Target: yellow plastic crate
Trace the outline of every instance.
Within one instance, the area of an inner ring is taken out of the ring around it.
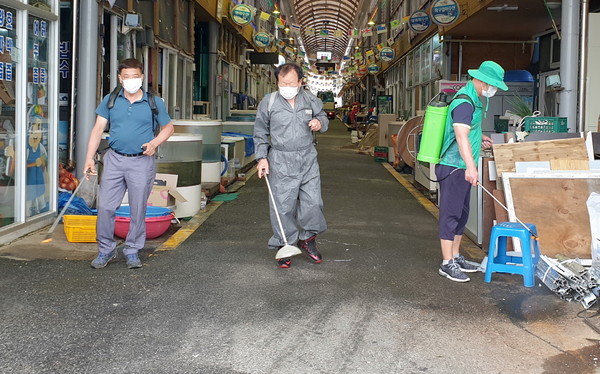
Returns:
[[[68,242],[85,242],[89,243],[96,242],[96,226],[97,216],[81,215],[63,215],[64,229]]]

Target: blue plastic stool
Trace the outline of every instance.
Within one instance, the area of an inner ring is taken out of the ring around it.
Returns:
[[[496,225],[492,228],[485,277],[485,282],[490,283],[494,272],[517,274],[522,274],[525,287],[533,287],[535,284],[535,268],[540,256],[539,243],[521,223],[513,222],[504,222]],[[522,250],[522,257],[518,256],[508,256],[506,252],[508,237],[514,237],[520,239]],[[537,230],[534,224],[524,224],[537,236]]]

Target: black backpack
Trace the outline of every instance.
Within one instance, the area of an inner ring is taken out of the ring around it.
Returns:
[[[160,127],[158,124],[157,117],[159,113],[156,103],[156,96],[149,91],[147,91],[148,103],[152,112],[153,122],[153,130],[155,137],[160,131]],[[122,87],[121,85],[117,85],[117,87],[111,92],[108,100],[107,107],[110,111],[114,106],[116,99],[121,91]],[[107,125],[106,131],[110,131],[110,120]]]

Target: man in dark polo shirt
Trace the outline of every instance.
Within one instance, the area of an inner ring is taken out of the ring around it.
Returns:
[[[91,266],[96,269],[105,267],[110,260],[116,256],[116,242],[114,238],[115,216],[116,209],[120,206],[127,190],[130,209],[130,225],[123,252],[126,257],[128,268],[141,268],[142,264],[138,256],[138,251],[144,247],[146,236],[145,218],[147,202],[155,177],[155,153],[158,146],[167,140],[173,134],[174,128],[163,101],[159,98],[155,100],[158,114],[154,117],[148,99],[148,94],[141,89],[143,80],[143,65],[137,59],[126,59],[121,62],[118,69],[118,77],[122,88],[115,101],[113,107],[109,109],[108,104],[110,95],[106,95],[96,110],[97,118],[90,136],[84,170],[96,174],[94,158],[108,122],[110,121],[109,146],[103,157],[103,171],[99,189],[97,226],[98,256],[92,261]],[[160,132],[155,137],[154,128],[154,120],[160,127]]]
[[[494,96],[498,88],[505,91],[507,87],[504,81],[504,69],[494,61],[484,61],[478,69],[471,69],[467,71],[472,78],[458,93],[450,105],[446,123],[440,161],[436,168],[436,175],[439,182],[440,199],[439,212],[439,235],[443,260],[438,270],[438,274],[456,282],[466,282],[471,279],[464,273],[477,272],[477,267],[465,261],[464,257],[459,253],[460,245],[469,214],[470,191],[472,186],[476,186],[478,181],[478,161],[481,148],[489,148],[492,144],[491,138],[482,134],[481,123],[489,105],[489,98]],[[485,97],[485,110],[480,97]]]

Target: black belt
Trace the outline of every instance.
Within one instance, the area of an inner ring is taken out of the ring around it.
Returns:
[[[143,154],[143,152],[138,153],[134,154],[129,154],[123,153],[111,148],[111,150],[118,154],[119,155],[126,157],[135,157],[142,156]]]

